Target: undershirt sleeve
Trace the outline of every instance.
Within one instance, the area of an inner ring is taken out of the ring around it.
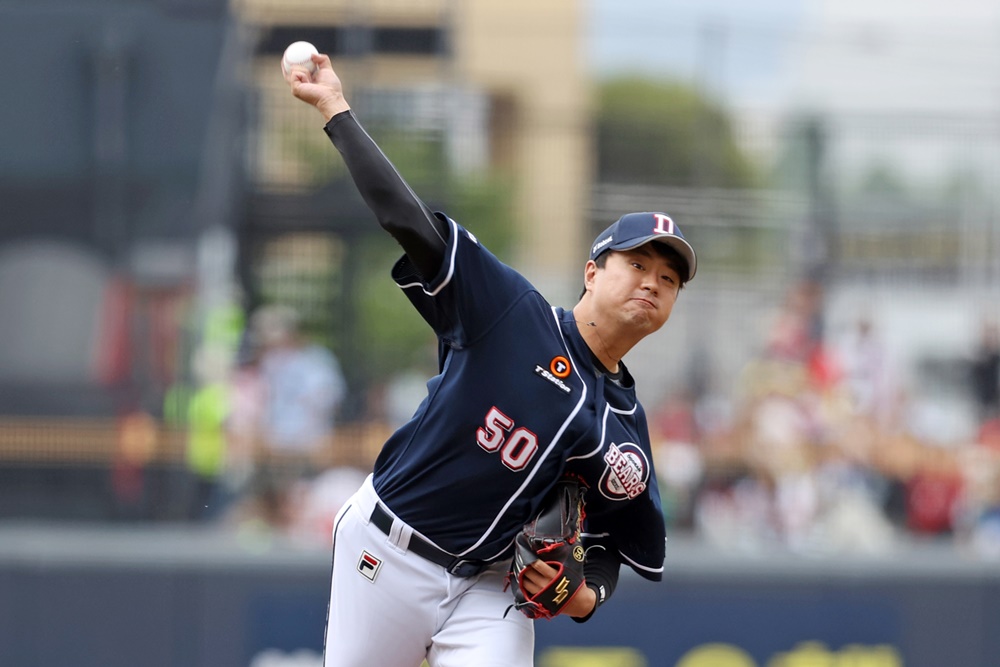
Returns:
[[[401,246],[413,265],[424,280],[431,280],[438,272],[444,259],[448,242],[449,228],[446,222],[434,215],[422,200],[416,195],[377,145],[362,127],[353,112],[349,110],[334,115],[323,129],[341,155],[359,192],[379,223]]]
[[[585,622],[591,618],[600,606],[610,599],[618,583],[621,563],[616,554],[602,545],[595,545],[587,549],[587,557],[584,567],[584,571],[586,586],[594,590],[597,600],[594,609],[589,615],[579,618],[573,617],[573,620],[580,623]]]

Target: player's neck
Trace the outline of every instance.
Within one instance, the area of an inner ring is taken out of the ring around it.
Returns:
[[[607,323],[603,323],[580,302],[573,310],[574,318],[581,336],[590,349],[592,353],[609,372],[616,373],[620,371],[620,361],[633,345],[627,344],[622,344],[622,340]]]

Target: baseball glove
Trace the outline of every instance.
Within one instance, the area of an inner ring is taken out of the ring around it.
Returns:
[[[515,552],[508,577],[513,583],[514,607],[529,618],[551,618],[559,614],[584,583],[585,552],[580,539],[581,526],[584,518],[584,495],[586,488],[574,479],[564,479],[557,484],[547,497],[539,513],[515,538]],[[524,589],[524,571],[534,560],[542,560],[559,572],[545,588],[532,595]]]

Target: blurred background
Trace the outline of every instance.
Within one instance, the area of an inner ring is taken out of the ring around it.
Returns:
[[[645,587],[626,575],[614,602],[584,628],[558,621],[539,625],[538,664],[627,667],[994,666],[1000,663],[1000,85],[1000,4],[983,0],[773,0],[497,1],[483,0],[0,0],[0,90],[0,517],[0,666],[101,665],[301,667],[320,665],[332,516],[368,472],[384,438],[412,413],[436,367],[434,338],[387,276],[400,250],[373,222],[313,110],[292,98],[279,72],[282,51],[302,39],[331,55],[360,120],[424,200],[458,220],[558,305],[574,305],[592,237],[626,211],[669,212],[699,252],[699,271],[661,333],[644,341],[627,359],[648,415],[669,536],[665,585]]]

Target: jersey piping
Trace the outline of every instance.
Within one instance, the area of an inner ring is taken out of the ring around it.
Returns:
[[[454,273],[455,267],[455,261],[458,245],[458,231],[456,223],[451,219],[446,217],[451,227],[451,236],[448,269],[440,284],[429,292],[421,281],[397,285],[402,289],[407,289],[415,287],[419,287],[423,292],[429,296],[436,296],[442,289],[448,285]]]
[[[600,440],[592,451],[579,455],[567,458],[567,461],[585,459],[596,455],[602,452],[606,439],[607,419],[610,411],[618,414],[633,415],[636,411],[638,405],[633,405],[632,409],[626,410],[616,409],[609,405],[606,405],[602,421],[602,430]]]
[[[620,550],[618,552],[624,561],[628,563],[633,569],[640,570],[654,574],[662,574],[664,570],[662,566],[658,568],[654,568],[643,565],[630,558]]]
[[[574,371],[581,383],[581,396],[574,408],[564,421],[535,464],[520,486],[503,506],[483,535],[471,546],[459,554],[460,557],[476,549],[490,536],[513,502],[517,500],[534,477],[564,433],[585,403],[587,396],[587,386],[580,375],[577,362],[565,338],[556,309],[552,307],[551,313],[564,348],[567,354],[571,358]]]

